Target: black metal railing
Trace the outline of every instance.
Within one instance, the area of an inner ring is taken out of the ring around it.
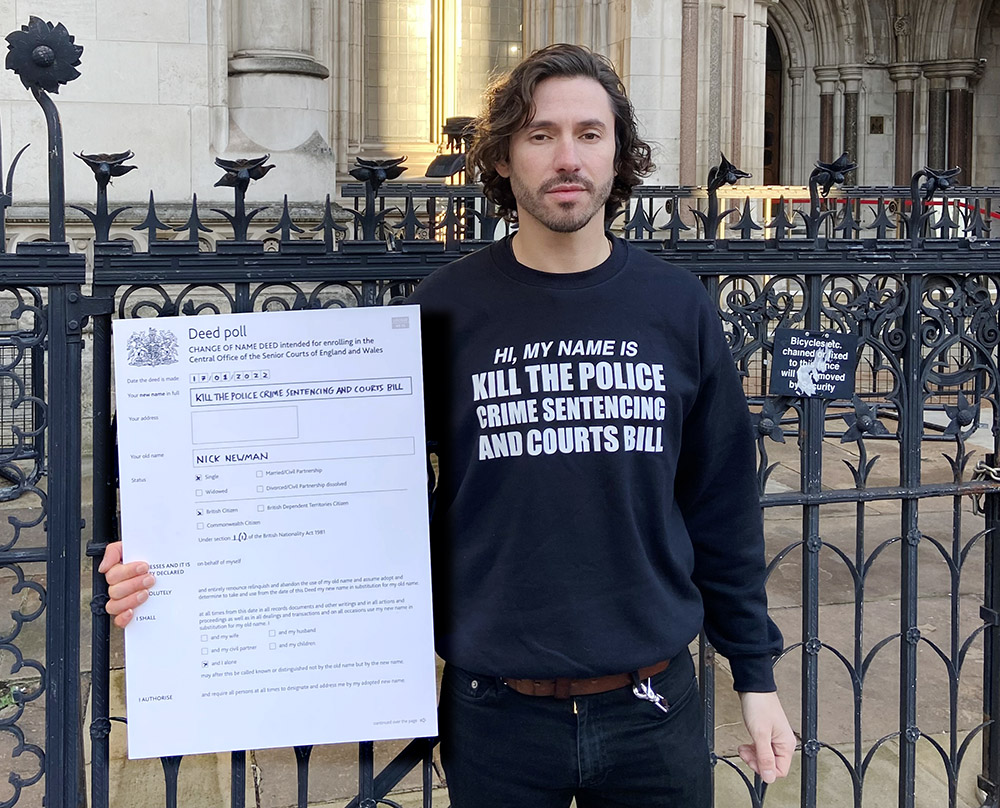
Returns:
[[[983,420],[995,435],[1000,254],[987,243],[952,241],[950,250],[879,251],[878,243],[850,253],[816,241],[801,245],[797,255],[787,248],[795,242],[775,240],[748,254],[722,242],[690,242],[708,251],[657,249],[657,254],[696,273],[716,300],[736,364],[744,371],[757,426],[762,504],[770,513],[795,508],[802,523],[798,538],[783,544],[769,537],[772,572],[795,565],[802,592],[796,621],[778,609],[790,645],[775,669],[786,693],[797,694],[802,739],[800,804],[813,806],[820,796],[820,762],[829,756],[843,767],[858,804],[873,760],[887,743],[899,745],[899,805],[915,805],[916,749],[923,742],[939,753],[953,804],[957,804],[958,773],[968,770],[970,743],[991,732],[989,721],[971,728],[961,725],[961,686],[982,654],[981,698],[989,698],[997,629],[988,604],[973,624],[962,613],[965,593],[996,585],[984,568],[982,583],[969,580],[981,557],[994,552],[993,525],[968,509],[973,497],[994,492],[997,483],[974,476],[970,440]],[[335,306],[384,305],[400,299],[435,266],[461,253],[442,249],[413,252],[392,249],[386,240],[345,240],[328,253],[294,248],[266,254],[253,242],[223,252],[163,255],[95,245],[93,298],[101,312],[95,319],[95,463],[113,464],[112,442],[109,413],[107,374],[96,369],[108,360],[111,313],[124,317]],[[859,338],[858,385],[853,399],[829,401],[769,395],[766,385],[775,329],[789,326],[854,334]],[[919,569],[930,565],[928,546],[947,569],[948,630],[930,637],[921,633]],[[938,697],[948,719],[934,726],[949,739],[947,747],[922,730],[917,708],[918,656],[923,648],[944,672]],[[890,654],[898,667],[899,721],[876,738],[869,737],[866,721],[876,695],[866,686]],[[824,660],[841,666],[853,717],[843,744],[824,738]],[[849,583],[837,604],[851,609],[852,638],[845,646],[825,638],[819,619],[829,600],[822,583],[830,574]],[[864,620],[874,590],[892,588],[884,568],[891,556],[898,629],[877,636]],[[95,614],[94,716],[106,709],[98,683],[106,664],[100,645],[107,641],[107,617]],[[108,522],[95,521],[94,554],[114,535],[112,488],[103,502],[95,488],[95,520],[105,511]],[[833,447],[850,445],[848,484],[830,482]],[[930,445],[947,455],[948,476],[923,479]],[[946,528],[921,516],[920,503],[946,501],[951,513]],[[878,515],[885,531],[883,508],[898,509],[891,534],[873,536],[865,524]],[[841,511],[852,508],[852,524],[833,533],[823,528],[827,513]],[[384,797],[380,783],[397,780],[394,774],[365,782],[357,799]],[[426,745],[408,747],[399,767],[429,761]],[[994,745],[987,746],[983,783],[995,783]],[[708,648],[703,663],[703,685],[711,694],[715,674]],[[763,790],[742,771],[750,805],[759,802]],[[93,781],[102,781],[100,750],[94,745]],[[773,484],[780,474],[797,482],[778,491]],[[796,667],[800,684],[781,674]],[[233,759],[237,775],[246,762],[239,754]],[[372,747],[363,745],[359,754],[367,761]],[[727,770],[738,765],[723,757]],[[936,412],[938,423],[924,420]]]

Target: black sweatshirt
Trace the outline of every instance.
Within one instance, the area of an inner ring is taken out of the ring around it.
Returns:
[[[781,635],[766,613],[762,520],[755,477],[755,457],[747,404],[712,302],[695,276],[614,238],[611,258],[589,271],[565,274],[539,272],[517,263],[508,238],[436,271],[421,283],[409,300],[422,306],[428,440],[439,458],[440,474],[431,528],[437,652],[446,660],[477,673],[520,678],[589,677],[634,670],[681,653],[704,625],[710,640],[730,661],[737,691],[773,691],[772,657],[781,650]]]

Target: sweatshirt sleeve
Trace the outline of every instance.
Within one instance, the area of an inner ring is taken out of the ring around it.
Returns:
[[[429,451],[435,452],[442,438],[448,398],[446,357],[450,355],[450,346],[448,342],[448,313],[435,294],[435,273],[418,285],[406,302],[420,306],[422,363],[426,436]]]
[[[783,641],[780,632],[767,613],[763,524],[757,486],[751,420],[740,380],[716,320],[702,329],[707,344],[701,382],[695,401],[685,417],[675,493],[695,550],[694,582],[701,593],[705,611],[705,630],[709,640],[730,661],[736,691],[742,692],[767,692],[776,690],[772,670],[773,658],[782,651]]]

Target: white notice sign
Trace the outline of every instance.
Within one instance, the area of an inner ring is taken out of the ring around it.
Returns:
[[[148,560],[157,583],[126,631],[128,747],[130,758],[436,735],[435,665],[433,652],[419,316],[416,306],[117,320],[114,335],[123,535],[126,560]]]

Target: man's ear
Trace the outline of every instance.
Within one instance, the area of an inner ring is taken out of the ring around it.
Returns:
[[[499,176],[505,178],[509,179],[510,175],[509,160],[498,160],[494,165],[494,169]]]

